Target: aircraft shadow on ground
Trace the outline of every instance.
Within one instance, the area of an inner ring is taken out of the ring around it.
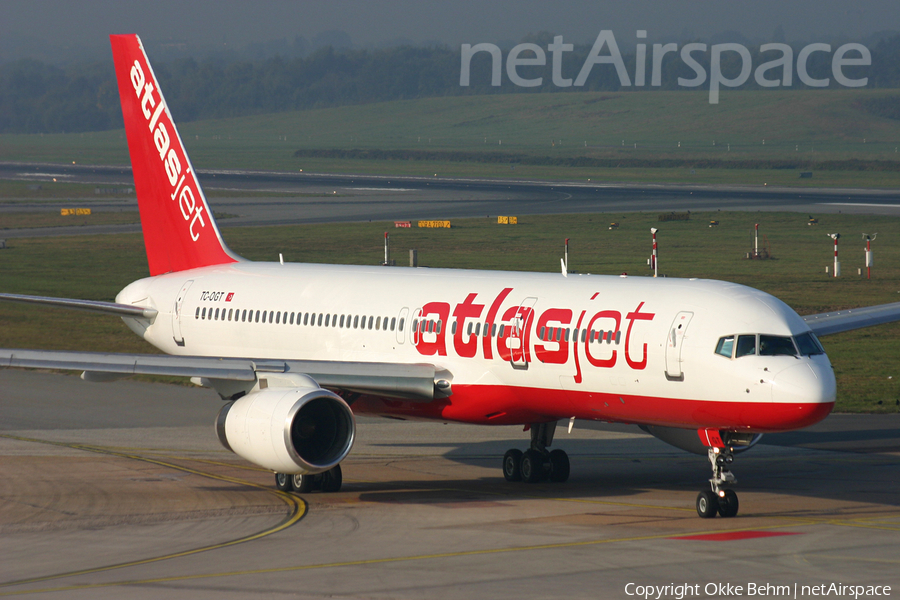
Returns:
[[[351,484],[344,489],[363,490],[359,499],[374,502],[412,504],[447,504],[497,502],[542,498],[582,499],[631,498],[651,491],[690,495],[707,487],[710,471],[706,457],[680,452],[654,439],[639,438],[610,440],[559,439],[552,445],[568,451],[571,463],[571,476],[566,483],[539,483],[505,482],[501,472],[501,459],[510,442],[476,442],[461,444],[408,444],[417,447],[448,447],[442,457],[467,466],[495,469],[494,474],[470,479],[395,480],[376,484]],[[739,481],[736,492],[755,492],[838,501],[900,506],[900,456],[868,452],[837,452],[803,448],[787,448],[812,441],[868,441],[874,439],[890,442],[897,435],[896,431],[875,430],[871,431],[821,433],[810,432],[803,436],[776,440],[774,444],[737,455],[733,469]],[[801,501],[795,509],[771,514],[808,515],[822,510]],[[517,447],[524,449],[528,443],[523,439]],[[433,473],[430,467],[422,467],[423,471]],[[404,445],[390,444],[395,449]],[[415,463],[407,467],[415,471]]]

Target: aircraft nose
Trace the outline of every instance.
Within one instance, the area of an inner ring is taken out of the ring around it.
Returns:
[[[827,362],[816,360],[804,360],[797,364],[780,371],[773,380],[773,401],[781,403],[827,403],[834,402],[836,393],[836,385],[832,369]]]
[[[773,402],[793,410],[788,411],[794,415],[791,424],[793,428],[805,427],[821,420],[830,412],[836,397],[836,385],[833,371],[827,358],[823,355],[803,359],[797,364],[780,371],[772,381]]]

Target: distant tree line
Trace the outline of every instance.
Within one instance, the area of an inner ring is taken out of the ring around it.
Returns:
[[[554,87],[549,54],[546,65],[519,67],[521,77],[544,79],[541,86],[525,88],[510,84],[504,65],[501,86],[491,86],[491,55],[482,51],[472,58],[469,87],[460,86],[461,55],[457,48],[404,46],[373,50],[336,50],[328,46],[306,57],[268,59],[259,61],[228,61],[182,59],[153,63],[172,111],[179,122],[403,99],[483,94],[678,89],[678,77],[690,79],[696,75],[673,53],[666,55],[662,63],[660,87],[650,87],[649,56],[646,88],[622,88],[613,65],[596,65],[582,87]],[[51,133],[107,130],[123,127],[112,61],[56,67],[36,60],[26,59],[0,65],[0,133]],[[869,78],[868,87],[900,88],[900,36],[894,36],[871,46],[872,66],[859,71]],[[573,51],[563,53],[562,71],[566,78],[575,78],[592,48],[588,45],[576,45]],[[900,118],[900,97],[867,102],[864,108],[890,118]],[[831,75],[831,56],[818,51],[809,57],[809,75],[821,79]],[[739,69],[737,55],[723,55],[723,72],[736,73]],[[525,40],[546,48],[554,36],[544,33],[530,36]],[[635,54],[622,56],[628,72],[634,73]],[[760,56],[758,49],[750,48],[755,66],[772,58]],[[708,71],[710,58],[709,52],[694,56]],[[759,87],[751,76],[744,89]],[[802,87],[796,76],[792,87]]]

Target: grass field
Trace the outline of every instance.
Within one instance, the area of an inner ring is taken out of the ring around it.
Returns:
[[[383,256],[383,232],[389,230],[397,264],[406,263],[408,248],[418,248],[421,266],[558,272],[563,240],[570,237],[570,270],[583,272],[647,276],[651,226],[659,227],[660,272],[670,276],[715,278],[741,282],[774,294],[803,314],[900,300],[900,218],[822,214],[816,227],[807,225],[806,215],[791,213],[718,213],[693,214],[691,220],[659,223],[656,214],[578,215],[534,217],[521,216],[517,226],[503,226],[490,219],[457,220],[449,230],[389,229],[386,223],[370,223],[223,229],[223,235],[234,251],[253,260],[276,260],[281,252],[287,261],[360,264],[379,264]],[[132,280],[148,275],[140,234],[12,240],[10,248],[0,251],[0,289],[10,292],[109,300]],[[839,389],[837,411],[897,412],[900,402],[900,323],[826,337],[823,341],[835,367]],[[76,312],[0,303],[0,346],[141,352],[153,351],[132,333],[117,319]],[[863,263],[861,232],[880,233],[873,245],[876,261],[872,281],[855,275]],[[744,258],[752,244],[752,224],[757,222],[774,259],[754,262]],[[824,273],[832,258],[831,232],[842,232],[843,277],[835,280]],[[610,220],[620,223],[619,230],[608,230]],[[720,221],[719,227],[709,228],[711,218]]]
[[[723,183],[874,187],[900,187],[900,121],[880,116],[865,109],[869,100],[895,96],[892,90],[800,90],[796,91],[727,91],[718,105],[709,105],[706,93],[679,91],[531,94],[434,98],[284,113],[181,124],[181,132],[195,165],[200,168],[237,168],[424,175],[549,178],[688,183]],[[127,164],[128,158],[123,131],[63,135],[0,135],[0,160]],[[545,167],[448,160],[377,160],[294,157],[295,150],[410,150],[434,152],[503,153],[534,157],[612,159],[624,162],[618,167]],[[800,180],[795,169],[721,168],[750,162],[862,160],[878,171],[817,170],[814,180]],[[678,168],[641,168],[641,161],[677,161]],[[690,170],[693,163],[720,166]]]

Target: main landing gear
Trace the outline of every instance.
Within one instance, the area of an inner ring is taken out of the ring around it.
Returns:
[[[319,490],[328,493],[332,493],[340,491],[342,484],[342,473],[340,464],[331,469],[322,473],[313,475],[307,474],[298,474],[292,475],[281,473],[275,473],[275,480],[277,489],[288,492],[293,491],[300,493],[308,493]]]
[[[737,484],[736,478],[727,467],[735,460],[731,448],[708,448],[708,456],[714,476],[709,480],[711,489],[702,491],[698,495],[696,501],[696,507],[698,514],[701,518],[711,518],[719,514],[723,517],[733,517],[737,515],[739,506],[737,494],[731,489],[727,489],[722,486]]]
[[[570,465],[568,455],[563,450],[557,449],[548,452],[547,447],[552,444],[557,422],[531,424],[530,428],[531,436],[531,445],[525,452],[515,449],[508,450],[504,456],[502,466],[504,477],[507,481],[523,481],[527,483],[535,483],[548,479],[552,482],[564,482],[568,479],[570,472]]]

